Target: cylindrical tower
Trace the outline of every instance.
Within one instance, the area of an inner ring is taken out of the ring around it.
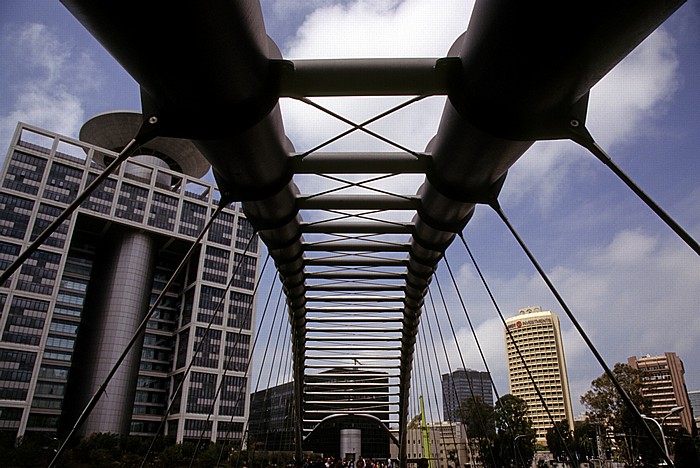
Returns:
[[[362,433],[360,429],[340,429],[340,457],[344,460],[350,459],[355,460],[362,454]]]
[[[69,429],[100,386],[134,335],[148,310],[158,249],[157,241],[152,235],[126,225],[120,225],[116,219],[107,233],[96,255],[76,344],[73,366],[67,390],[66,406],[61,424],[63,430]],[[98,431],[125,435],[129,433],[143,340],[142,335],[112,379],[104,395],[80,430],[84,436]],[[190,141],[165,138],[156,138],[140,148],[130,159],[154,166],[168,168],[195,177],[203,177],[210,165]],[[112,151],[121,151],[137,133],[143,119],[137,112],[114,112],[99,115],[85,123],[80,132],[81,140]],[[142,166],[127,163],[123,173],[130,178],[149,180],[150,171]],[[165,173],[159,173],[156,184],[160,186],[170,186],[173,180]],[[106,155],[97,152],[94,160],[99,164],[107,165]]]

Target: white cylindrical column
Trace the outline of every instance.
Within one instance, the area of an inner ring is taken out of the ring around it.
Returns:
[[[111,231],[96,259],[94,266],[76,346],[74,370],[81,375],[71,376],[70,398],[75,398],[84,405],[100,386],[136,332],[148,309],[156,254],[156,243],[149,235],[130,229],[124,228]],[[113,377],[106,391],[80,430],[87,435],[97,432],[107,432],[127,435],[129,431],[143,341],[141,336]]]
[[[360,457],[362,452],[361,433],[361,429],[340,429],[340,456],[343,460],[350,459],[355,460]]]

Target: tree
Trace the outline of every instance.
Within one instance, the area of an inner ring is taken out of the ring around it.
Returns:
[[[573,434],[573,450],[579,462],[589,461],[595,458],[600,458],[597,446],[598,432],[600,429],[600,425],[587,422],[576,424]]]
[[[414,416],[409,422],[407,426],[408,429],[412,429],[421,428],[421,422],[422,418],[420,413]]]
[[[556,423],[546,431],[546,436],[547,446],[550,452],[559,460],[567,460],[570,454],[576,458],[576,454],[574,448],[574,436],[566,419]]]
[[[527,414],[527,403],[521,398],[507,394],[500,398],[495,407],[496,438],[494,445],[502,466],[517,467],[530,466],[534,457],[536,433]]]
[[[466,429],[470,445],[470,452],[476,454],[477,458],[483,462],[485,458],[492,459],[491,455],[493,442],[496,433],[494,415],[494,408],[477,398],[470,398],[463,401],[459,408],[458,413]]]
[[[697,449],[694,440],[684,427],[672,427],[664,428],[670,448],[671,446],[674,457],[674,465],[678,468],[688,468],[700,466],[700,454]]]
[[[470,398],[463,401],[458,409],[460,418],[465,425],[470,438],[488,438],[493,436],[495,431],[494,408],[478,398]]]
[[[591,382],[591,389],[581,397],[581,402],[587,409],[586,413],[589,421],[601,424],[613,432],[619,457],[631,465],[635,465],[641,456],[644,463],[656,464],[660,458],[656,447],[647,440],[646,433],[637,420],[633,412],[625,405],[624,401],[608,376],[604,374]],[[651,401],[642,394],[642,385],[643,371],[631,367],[625,364],[616,363],[612,371],[613,375],[627,394],[640,413],[646,412],[651,406]]]
[[[460,406],[460,413],[462,420],[466,425],[470,440],[476,446],[479,460],[484,467],[519,467],[530,466],[534,455],[535,439],[535,433],[527,416],[527,404],[520,398],[509,394],[501,397],[494,408],[477,399],[468,399]]]

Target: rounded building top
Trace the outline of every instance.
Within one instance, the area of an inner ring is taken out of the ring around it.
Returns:
[[[142,124],[142,114],[134,111],[116,111],[96,115],[84,123],[79,133],[79,140],[113,151],[119,152],[136,136]],[[190,140],[164,137],[157,137],[141,146],[140,151],[144,154],[154,155],[165,161],[172,170],[197,178],[203,177],[210,168],[210,164],[202,154]],[[104,155],[96,154],[95,158],[98,162],[106,165],[109,161],[104,161]]]

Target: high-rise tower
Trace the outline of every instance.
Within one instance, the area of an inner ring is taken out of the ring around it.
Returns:
[[[528,414],[536,431],[537,443],[546,444],[546,430],[552,427],[552,419],[556,422],[566,420],[573,431],[573,418],[565,359],[558,317],[550,311],[543,311],[540,306],[519,309],[518,315],[506,320],[507,329],[505,333],[510,387],[511,394],[522,398],[528,404]],[[545,402],[547,407],[541,401],[538,390]]]
[[[200,179],[210,166],[190,141],[159,138],[147,143],[100,186],[0,289],[0,410],[4,416],[0,428],[15,431],[18,436],[33,432],[52,432],[69,427],[105,377],[221,199],[215,187]],[[106,393],[83,426],[83,433],[104,432],[144,435],[155,433],[171,399],[175,401],[166,426],[166,434],[180,440],[199,437],[202,430],[208,439],[241,439],[247,404],[247,368],[254,309],[253,291],[259,264],[258,238],[237,205],[231,203],[222,212],[147,324],[147,329],[111,381]],[[99,115],[82,126],[80,142],[20,123],[6,158],[0,184],[0,268],[5,268],[97,175],[138,131],[142,116],[129,111]],[[184,375],[190,361],[193,369]],[[232,288],[226,287],[233,274]],[[174,393],[182,381],[182,391]]]
[[[647,355],[639,357],[633,356],[628,358],[628,365],[644,372],[642,394],[651,400],[651,407],[648,415],[660,421],[676,407],[682,407],[683,409],[667,417],[664,423],[670,426],[682,426],[689,434],[693,433],[694,420],[693,413],[684,378],[684,367],[682,362],[675,352],[667,352],[660,356],[653,356]]]

